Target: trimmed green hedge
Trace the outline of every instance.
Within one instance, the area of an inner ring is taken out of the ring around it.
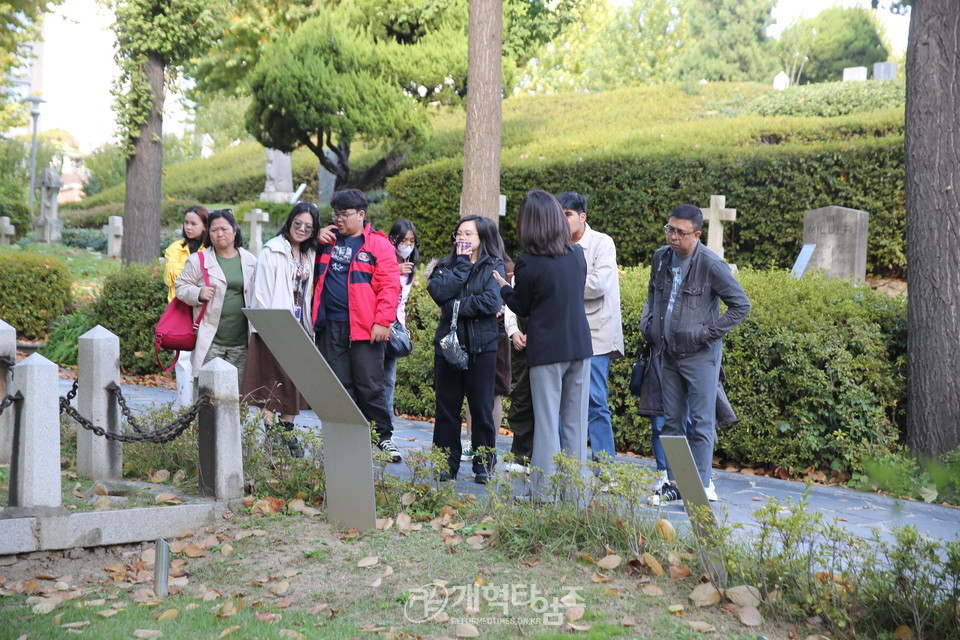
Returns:
[[[880,452],[897,450],[905,418],[906,298],[893,298],[844,282],[808,276],[798,282],[785,272],[742,270],[738,276],[754,306],[748,318],[726,338],[724,351],[725,387],[740,420],[720,430],[717,452],[723,458],[750,466],[792,468],[798,473],[809,466],[825,471],[862,471],[866,458]],[[627,357],[612,362],[609,385],[617,448],[651,455],[649,419],[636,414],[636,400],[628,391],[630,369],[641,342],[639,322],[646,297],[648,267],[622,269],[620,281]],[[432,341],[437,321],[437,309],[421,282],[412,290],[407,309],[409,329],[415,346],[412,356],[399,360],[395,406],[401,413],[432,417],[434,410]]]
[[[803,116],[830,117],[893,107],[903,107],[905,103],[905,81],[901,79],[888,81],[846,82],[823,83],[794,86],[782,91],[773,91],[762,96],[749,103],[748,110],[766,116]]]
[[[15,328],[18,334],[29,339],[40,338],[46,334],[49,324],[67,310],[72,302],[72,278],[66,265],[60,260],[20,251],[5,251],[0,254],[0,318]]]
[[[801,247],[804,211],[833,204],[870,212],[867,265],[869,274],[900,277],[906,272],[903,136],[893,135],[861,142],[775,145],[709,152],[629,156],[611,154],[541,162],[531,160],[501,169],[501,192],[507,195],[509,210],[499,226],[510,253],[516,252],[515,226],[517,206],[528,188],[542,188],[555,193],[570,190],[588,195],[588,221],[595,228],[611,235],[617,244],[620,265],[646,264],[655,249],[665,243],[660,229],[675,206],[686,201],[706,207],[712,194],[724,194],[729,207],[737,208],[737,223],[725,225],[724,244],[727,261],[752,268],[791,267]],[[404,172],[387,183],[391,196],[385,203],[389,218],[409,217],[416,225],[427,257],[447,254],[449,233],[457,223],[462,179],[462,162],[447,160]]]

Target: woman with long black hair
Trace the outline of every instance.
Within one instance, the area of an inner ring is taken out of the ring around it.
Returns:
[[[462,405],[465,396],[473,417],[471,447],[475,453],[472,464],[476,483],[486,484],[496,462],[495,450],[496,428],[493,422],[493,401],[498,341],[497,315],[502,305],[500,289],[493,275],[505,276],[503,244],[495,223],[482,216],[467,216],[460,221],[452,236],[453,246],[449,255],[438,263],[430,277],[427,289],[433,300],[440,306],[441,314],[435,337],[435,376],[436,408],[433,444],[447,451],[449,469],[441,474],[441,480],[456,479],[461,460],[460,430]],[[457,335],[460,343],[469,355],[466,370],[460,370],[449,363],[441,351],[440,340],[451,331],[453,310],[458,302]]]
[[[397,321],[406,328],[406,316],[405,309],[407,300],[415,278],[416,269],[420,259],[419,248],[420,243],[414,223],[407,219],[398,219],[391,228],[388,237],[396,250],[401,291],[397,313]],[[389,345],[385,351],[384,380],[386,387],[386,403],[389,413],[394,414],[394,395],[396,384],[396,364],[397,358],[392,355]]]

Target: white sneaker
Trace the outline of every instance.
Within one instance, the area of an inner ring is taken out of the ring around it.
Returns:
[[[703,488],[709,501],[712,502],[720,501],[714,485],[714,482],[711,480],[708,486]]]
[[[508,463],[501,463],[497,465],[498,469],[508,473],[513,472],[529,475],[530,473],[530,467],[514,462],[510,462]]]

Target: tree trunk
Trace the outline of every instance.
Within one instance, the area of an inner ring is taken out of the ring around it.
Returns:
[[[352,186],[362,191],[366,191],[382,187],[386,179],[396,174],[400,169],[408,154],[404,153],[390,153],[380,159],[373,165],[362,173],[354,182]]]
[[[960,188],[960,123],[957,113],[960,103],[960,4],[955,0],[914,0],[912,8],[907,55],[905,154],[906,184],[906,241],[908,272],[908,441],[915,455],[936,456],[960,446],[960,379],[957,374],[960,357],[960,204],[957,193]]]
[[[140,129],[140,135],[134,144],[134,154],[127,160],[126,189],[124,208],[124,229],[122,247],[123,262],[151,263],[158,257],[160,249],[162,154],[162,111],[164,99],[164,59],[152,51],[147,57],[144,71],[152,92],[152,106],[148,119]]]
[[[499,224],[501,117],[502,78],[501,70],[502,0],[470,0],[468,21],[468,78],[461,215],[482,215]]]

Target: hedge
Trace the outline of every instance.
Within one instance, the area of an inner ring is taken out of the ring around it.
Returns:
[[[40,338],[46,335],[49,324],[68,309],[72,301],[72,278],[66,265],[60,260],[20,251],[3,251],[0,255],[0,318],[15,328],[18,334],[29,339]]]
[[[612,236],[617,244],[619,263],[630,266],[643,265],[664,241],[661,230],[674,206],[687,201],[706,207],[712,194],[725,194],[727,206],[737,209],[737,221],[724,227],[724,251],[729,262],[755,268],[790,268],[802,246],[803,212],[832,204],[870,212],[867,265],[868,274],[901,278],[906,270],[903,141],[901,134],[854,143],[834,142],[762,146],[711,152],[625,156],[619,153],[541,162],[531,160],[501,169],[501,190],[508,198],[507,216],[500,221],[500,229],[510,253],[516,253],[515,224],[518,205],[528,188],[542,188],[552,192],[579,191],[588,195],[588,220],[591,226]],[[462,162],[447,160],[404,172],[388,181],[387,215],[391,218],[408,217],[418,226],[424,256],[439,256],[447,254],[449,233],[457,222],[462,181]]]
[[[750,111],[767,116],[801,116],[830,117],[891,107],[903,107],[905,103],[905,83],[903,79],[887,81],[821,83],[795,86],[782,91],[773,91],[752,101],[747,107]]]
[[[893,298],[844,282],[808,276],[798,281],[781,271],[741,270],[738,276],[753,304],[749,317],[724,340],[725,388],[740,420],[719,431],[718,456],[744,465],[778,467],[798,473],[809,466],[825,471],[861,471],[866,457],[883,450],[897,450],[905,420],[906,299]],[[647,289],[648,267],[622,269],[620,281],[627,357],[613,361],[609,380],[611,409],[618,448],[651,455],[649,419],[635,414],[636,400],[627,390],[631,365],[641,343],[639,323]],[[408,325],[415,347],[412,356],[399,360],[395,407],[402,413],[428,417],[434,414],[432,341],[438,312],[421,282],[412,290],[407,309]]]

